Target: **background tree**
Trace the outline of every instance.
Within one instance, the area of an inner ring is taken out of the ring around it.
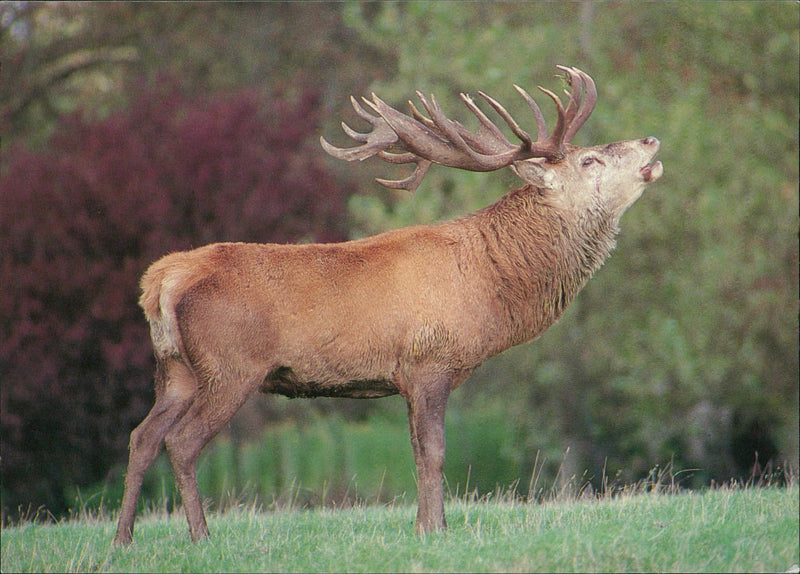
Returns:
[[[152,378],[148,337],[135,302],[138,277],[148,264],[168,251],[220,240],[298,241],[343,239],[346,228],[342,202],[347,183],[335,184],[320,162],[317,122],[328,100],[347,106],[345,94],[329,95],[341,81],[348,89],[370,74],[365,64],[344,69],[335,63],[350,59],[351,44],[334,5],[320,4],[300,14],[294,5],[186,5],[5,2],[0,7],[0,125],[3,131],[3,152],[0,160],[3,287],[0,404],[2,408],[2,515],[20,505],[45,506],[57,514],[66,507],[70,483],[86,485],[110,473],[124,458],[125,437],[151,404]],[[299,24],[307,41],[299,44],[292,39]]]
[[[23,138],[29,145],[43,143],[59,117],[80,107],[84,112],[100,118],[129,103],[128,93],[143,81],[151,81],[165,73],[180,80],[187,93],[206,93],[246,86],[270,90],[279,87],[290,90],[301,77],[325,96],[318,104],[335,108],[349,108],[347,97],[352,89],[361,88],[372,79],[389,75],[393,67],[391,57],[357,41],[351,31],[342,25],[339,7],[334,3],[318,3],[313,6],[291,3],[208,4],[52,2],[5,2],[0,5],[0,51],[3,55],[2,80],[0,84],[0,123],[7,141]]]
[[[510,172],[485,175],[433,167],[415,196],[384,190],[370,180],[388,171],[381,161],[352,166],[323,157],[316,140],[320,133],[336,140],[339,120],[360,126],[347,97],[375,92],[401,108],[416,88],[435,95],[449,115],[475,126],[456,94],[486,90],[523,120],[531,115],[511,85],[558,87],[554,64],[577,65],[596,77],[601,97],[592,118],[576,138],[579,145],[651,135],[661,138],[665,176],[625,215],[618,251],[575,301],[562,321],[538,341],[491,360],[452,399],[447,477],[454,485],[472,467],[470,484],[485,489],[529,477],[538,452],[551,477],[569,448],[563,473],[633,479],[672,459],[676,468],[694,468],[695,485],[750,473],[757,450],[760,462],[798,462],[797,310],[798,292],[798,4],[789,2],[655,3],[54,3],[0,3],[0,128],[4,131],[0,171],[0,326],[0,389],[3,509],[46,503],[54,513],[65,506],[70,483],[85,485],[122,467],[126,437],[150,405],[151,369],[146,329],[135,301],[137,277],[150,262],[167,251],[227,239],[295,241],[356,237],[408,224],[438,221],[480,208],[519,183]],[[267,414],[299,419],[311,410],[390,422],[403,407],[392,401],[287,403],[276,400],[251,402],[231,426],[244,442],[262,433]],[[552,124],[553,111],[544,100],[542,108]]]
[[[520,464],[529,471],[538,451],[546,453],[552,467],[561,463],[561,452],[571,449],[564,477],[588,468],[591,476],[623,469],[626,480],[644,476],[655,462],[673,459],[678,468],[696,468],[695,484],[749,474],[756,459],[798,462],[797,316],[798,60],[797,7],[784,3],[674,3],[659,5],[568,3],[556,5],[482,4],[458,8],[435,3],[348,5],[347,21],[368,42],[398,54],[398,74],[373,87],[387,101],[399,104],[417,89],[434,94],[446,112],[473,125],[456,94],[481,89],[500,99],[517,118],[530,117],[511,85],[534,86],[552,74],[555,63],[575,63],[593,74],[601,91],[598,108],[576,142],[591,144],[656,134],[661,140],[666,176],[624,217],[619,251],[579,296],[562,321],[536,343],[506,352],[473,376],[471,390],[453,395],[466,409],[500,400],[515,414],[521,437]],[[518,184],[511,176],[483,175],[434,168],[414,200],[388,201],[386,194],[352,196],[351,211],[367,234],[417,221],[434,221],[470,211]]]
[[[137,308],[138,280],[149,263],[168,252],[216,241],[327,241],[343,239],[344,195],[319,161],[310,158],[305,148],[308,137],[316,134],[316,94],[304,90],[296,102],[275,93],[268,101],[250,90],[207,100],[189,99],[167,81],[161,87],[132,94],[129,108],[95,124],[74,113],[62,120],[42,153],[11,149],[12,158],[0,179],[3,289],[0,293],[2,316],[2,376],[3,502],[10,509],[24,502],[47,505],[54,513],[65,508],[66,484],[87,484],[103,478],[126,451],[128,430],[137,424],[152,405],[151,352],[148,332]]]

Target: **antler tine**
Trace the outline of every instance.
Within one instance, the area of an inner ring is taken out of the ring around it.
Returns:
[[[348,148],[338,148],[327,142],[324,137],[320,137],[320,142],[324,150],[333,157],[348,161],[357,160],[361,161],[375,155],[382,150],[398,142],[398,137],[396,133],[382,117],[372,115],[361,107],[355,98],[351,96],[351,103],[356,113],[371,124],[374,128],[371,132],[364,134],[354,130],[342,121],[342,127],[345,133],[357,141],[361,142],[365,145]],[[368,104],[372,105],[368,100],[364,100]]]
[[[404,152],[398,153],[382,150],[375,155],[388,163],[397,164],[418,163],[421,159],[417,155],[412,152]]]
[[[374,125],[380,118],[371,114],[364,109],[358,102],[355,97],[351,95],[350,98],[351,104],[357,114],[362,118],[366,120],[370,123]],[[370,103],[366,98],[362,97],[361,99],[365,104],[369,105]]]
[[[533,112],[537,125],[537,141],[544,141],[547,137],[546,123],[543,115],[538,105],[529,93],[518,85],[514,84],[514,87],[525,100]]]
[[[582,83],[585,90],[584,96],[575,116],[571,121],[564,138],[564,143],[571,143],[573,137],[586,121],[593,111],[596,105],[597,97],[596,85],[591,77],[583,71],[573,68],[572,70],[582,79]]]
[[[451,140],[451,142],[457,145],[457,142],[453,142],[448,132],[454,130],[459,133],[458,127],[462,128],[461,132],[467,130],[461,125],[445,116],[438,105],[432,93],[430,97],[431,101],[429,102],[421,91],[415,92],[430,117],[426,117],[417,110],[410,101],[413,113],[415,118],[438,135],[444,141]],[[460,134],[455,136],[457,140]]]
[[[572,123],[582,104],[583,94],[583,82],[579,74],[576,73],[574,68],[570,68],[559,66],[557,67],[568,73],[567,81],[570,87],[570,91],[564,89],[564,93],[569,97],[569,102],[565,111],[565,120],[568,130]]]
[[[492,138],[495,144],[504,145],[508,147],[513,147],[497,126],[477,107],[471,97],[467,94],[461,92],[460,96],[462,100],[478,119],[481,125],[478,137],[479,142],[481,136]],[[491,146],[484,146],[488,150]]]
[[[400,189],[408,191],[412,193],[417,189],[432,163],[431,161],[414,156],[414,161],[417,165],[413,173],[408,177],[401,180],[392,180],[377,178],[374,180],[379,184],[391,189]],[[378,156],[392,163],[411,163],[411,161],[398,161],[395,159],[390,159],[385,156],[405,156],[414,154],[393,154],[386,152],[381,152]]]
[[[550,97],[554,102],[557,108],[557,122],[552,135],[547,139],[553,142],[558,146],[563,142],[563,135],[566,129],[565,112],[560,98],[553,92],[538,85],[538,89]]]
[[[505,121],[513,132],[523,143],[523,149],[527,150],[531,148],[532,142],[530,135],[520,128],[520,127],[509,113],[505,109],[501,104],[480,90],[479,95],[486,100]]]
[[[408,104],[411,112],[414,119],[424,124],[425,126],[434,131],[438,131],[436,124],[429,118],[423,115],[415,106],[413,102],[409,99]],[[417,91],[418,96],[421,93]]]
[[[357,141],[364,143],[368,141],[369,137],[369,133],[362,133],[353,129],[343,121],[340,124],[343,130],[348,136]]]

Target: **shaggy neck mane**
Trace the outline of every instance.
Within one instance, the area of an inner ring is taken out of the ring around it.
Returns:
[[[476,239],[482,249],[478,252],[488,260],[491,277],[511,328],[508,334],[513,345],[535,338],[558,319],[565,309],[592,274],[601,266],[615,246],[615,237],[618,230],[616,222],[608,211],[599,206],[578,213],[566,211],[547,204],[539,188],[529,185],[510,192],[494,204],[462,219],[478,234]]]

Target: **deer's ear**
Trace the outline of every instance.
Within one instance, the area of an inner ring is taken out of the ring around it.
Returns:
[[[515,174],[526,182],[540,188],[548,189],[552,188],[555,174],[552,165],[547,162],[545,158],[534,158],[521,161],[516,161],[511,167]]]

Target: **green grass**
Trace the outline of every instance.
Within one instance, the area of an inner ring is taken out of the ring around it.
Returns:
[[[208,515],[212,540],[191,544],[183,515],[152,511],[138,521],[133,547],[123,549],[111,547],[115,525],[110,517],[85,516],[53,525],[26,523],[3,530],[1,571],[121,571],[144,572],[185,571],[352,571],[356,572],[425,571],[785,571],[800,562],[798,537],[799,489],[796,483],[787,488],[726,488],[684,494],[633,493],[597,500],[576,498],[533,505],[509,499],[493,501],[459,498],[447,504],[449,531],[419,538],[413,532],[414,507],[410,505],[362,506],[346,509],[283,510],[264,513],[252,507],[239,507]]]

